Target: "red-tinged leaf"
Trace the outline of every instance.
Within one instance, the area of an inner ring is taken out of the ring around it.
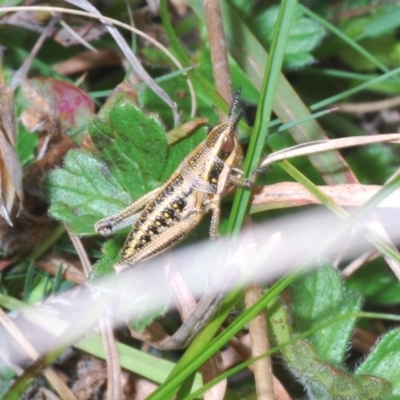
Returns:
[[[81,89],[71,84],[59,80],[48,78],[35,78],[23,82],[22,86],[25,94],[31,105],[21,116],[24,123],[27,128],[33,130],[40,128],[43,124],[48,130],[53,131],[49,125],[57,123],[61,131],[65,133],[80,126],[86,128],[88,122],[94,112],[94,104],[88,95]]]

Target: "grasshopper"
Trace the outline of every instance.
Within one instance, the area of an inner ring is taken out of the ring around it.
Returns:
[[[211,211],[212,215],[211,219],[210,234],[211,239],[218,238],[220,215],[220,202],[223,195],[234,186],[238,186],[250,188],[255,181],[256,175],[262,169],[256,169],[250,178],[241,178],[241,169],[243,154],[236,131],[237,125],[243,113],[240,103],[240,87],[235,93],[229,114],[226,121],[218,124],[210,131],[206,139],[195,148],[181,163],[177,169],[164,185],[152,191],[140,198],[131,205],[114,215],[104,218],[95,224],[95,231],[102,235],[108,235],[128,225],[134,225],[124,245],[120,261],[114,265],[116,272],[120,273],[127,269],[168,249],[184,238],[202,219],[205,214]]]

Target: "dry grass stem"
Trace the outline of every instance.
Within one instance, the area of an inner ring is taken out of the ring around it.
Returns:
[[[395,97],[391,98],[373,102],[357,103],[337,104],[336,106],[340,112],[351,113],[370,113],[377,112],[388,109],[398,107],[400,104],[400,95]]]
[[[296,207],[311,204],[321,204],[321,201],[315,197],[306,189],[300,184],[296,182],[282,182],[276,184],[255,188],[252,200],[252,212],[257,212],[264,210],[288,207]],[[327,195],[337,204],[344,207],[360,207],[363,205],[383,187],[376,185],[346,184],[341,184],[330,186],[316,186]],[[398,208],[400,205],[400,189],[385,198],[382,202],[377,205],[381,208]]]
[[[122,376],[118,352],[114,335],[111,319],[105,316],[99,319],[99,325],[104,345],[106,355],[107,367],[107,399],[112,400],[121,398],[122,390],[121,386]],[[68,224],[65,224],[66,229],[81,261],[86,277],[90,275],[92,268],[90,261],[80,239],[71,233]],[[93,291],[92,295],[95,299],[100,295]]]
[[[96,53],[99,51],[94,47],[87,41],[83,38],[72,28],[65,22],[61,20],[60,19],[60,24],[71,36],[75,38],[77,42],[81,43],[82,45],[91,51],[95,53]]]
[[[331,150],[350,147],[382,142],[388,142],[399,143],[400,139],[400,134],[396,134],[388,134],[365,136],[359,136],[336,139],[328,140],[321,140],[305,143],[272,153],[261,162],[260,166],[266,166],[275,162],[295,157],[314,154]]]
[[[224,31],[223,22],[219,0],[204,0],[205,19],[209,40],[214,81],[217,91],[227,104],[230,104],[232,100],[232,88],[228,62],[227,46]],[[219,114],[221,119],[223,119],[225,115],[220,110]]]
[[[366,263],[375,259],[380,256],[380,255],[376,249],[372,249],[366,252],[365,252],[355,259],[349,264],[341,271],[341,275],[343,278],[347,278],[353,274],[361,267]]]
[[[257,397],[258,400],[275,400],[272,366],[270,357],[266,356],[258,360],[254,364],[254,374],[256,383]],[[256,357],[270,350],[267,325],[265,312],[260,312],[256,317],[249,322],[249,329],[251,341],[252,356]],[[245,295],[245,299],[246,307],[251,307],[262,295],[262,288],[256,284],[246,290]]]

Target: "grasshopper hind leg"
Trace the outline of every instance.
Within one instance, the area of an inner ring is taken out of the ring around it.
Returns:
[[[122,251],[122,258],[118,263],[114,265],[114,268],[118,274],[133,266],[138,263],[148,259],[161,253],[165,250],[173,246],[177,243],[193,230],[193,229],[201,220],[204,214],[195,213],[186,220],[181,222],[179,225],[176,225],[165,231],[156,237],[145,247],[138,251],[132,248],[132,241],[129,240],[131,235],[129,235]]]
[[[109,235],[127,226],[134,224],[140,215],[140,211],[150,202],[154,199],[159,192],[161,188],[157,188],[138,199],[134,203],[117,213],[108,217],[102,219],[95,224],[95,231],[100,234],[104,236]]]

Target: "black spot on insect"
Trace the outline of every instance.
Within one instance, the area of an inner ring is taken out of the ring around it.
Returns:
[[[156,226],[150,226],[147,228],[147,232],[150,236],[158,234],[159,232]]]
[[[155,220],[155,225],[159,227],[166,227],[167,225],[165,218],[161,217],[157,217]]]
[[[187,203],[182,197],[180,197],[173,200],[172,207],[180,212],[182,212]]]
[[[149,235],[142,235],[139,240],[140,243],[145,244],[151,241],[151,239]]]
[[[163,216],[167,219],[175,219],[175,210],[172,208],[169,208],[165,209],[162,213]]]
[[[214,164],[210,170],[208,176],[208,181],[213,184],[217,184],[218,182],[219,177],[222,171],[222,167],[217,164]]]
[[[144,243],[141,243],[140,241],[136,243],[134,247],[135,250],[139,250],[143,248],[144,247]]]

